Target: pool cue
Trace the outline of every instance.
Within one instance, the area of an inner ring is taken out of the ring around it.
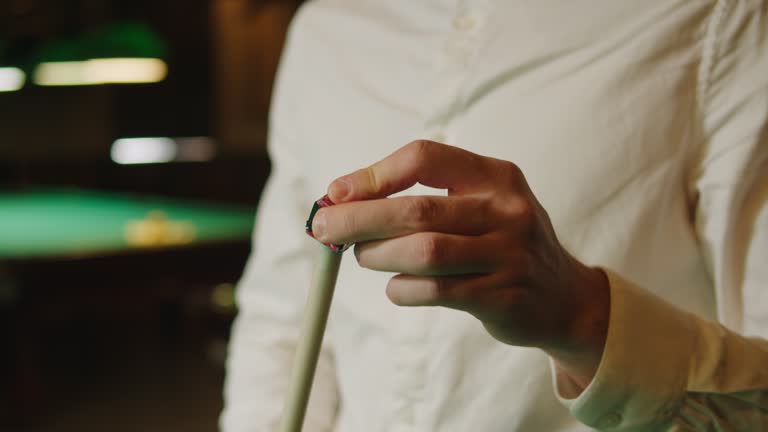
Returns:
[[[280,432],[301,432],[326,325],[341,261],[343,255],[323,246],[322,254],[315,271],[312,283],[311,290],[308,295],[300,337],[293,365],[293,370],[283,414]]]

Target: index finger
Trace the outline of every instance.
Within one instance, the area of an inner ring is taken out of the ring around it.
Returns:
[[[468,197],[418,196],[420,197],[401,197],[350,202],[321,209],[314,219],[312,230],[318,240],[324,243],[342,244],[397,237],[420,232],[436,232],[466,235],[479,235],[490,231],[494,220],[485,200]]]
[[[335,203],[382,198],[406,189],[418,183],[434,188],[448,189],[449,195],[458,194],[466,194],[478,191],[488,190],[497,179],[495,174],[500,172],[499,165],[500,160],[482,156],[457,147],[425,140],[419,140],[402,147],[387,157],[366,168],[361,169],[335,180],[328,189],[328,195]]]

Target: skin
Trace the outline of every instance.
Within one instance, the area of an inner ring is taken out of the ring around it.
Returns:
[[[337,205],[319,210],[313,222],[313,233],[322,243],[356,243],[354,251],[360,266],[373,270],[399,273],[388,282],[385,292],[392,302],[401,306],[442,306],[470,313],[479,320],[493,337],[505,344],[539,348],[555,359],[559,379],[568,381],[578,394],[590,383],[598,367],[605,343],[609,314],[609,285],[603,270],[584,265],[567,252],[558,241],[548,216],[531,191],[521,170],[511,162],[478,155],[453,146],[423,140],[410,143],[379,162],[334,180],[327,189],[329,196]],[[417,184],[448,190],[448,196],[386,197]]]

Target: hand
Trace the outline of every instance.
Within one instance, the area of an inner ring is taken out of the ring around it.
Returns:
[[[468,312],[480,320],[493,337],[507,344],[541,348],[554,357],[560,369],[584,387],[589,383],[599,363],[604,344],[608,318],[608,284],[601,270],[585,266],[569,254],[559,243],[547,214],[535,198],[519,168],[511,162],[482,156],[458,148],[429,141],[414,141],[375,164],[335,180],[327,193],[337,205],[320,210],[313,221],[313,233],[322,243],[356,243],[355,255],[360,265],[373,270],[400,273],[390,280],[386,292],[391,301],[402,306],[443,306]],[[417,184],[448,190],[448,196],[385,197]]]

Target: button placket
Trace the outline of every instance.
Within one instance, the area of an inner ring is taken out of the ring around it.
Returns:
[[[424,104],[421,111],[425,113],[425,129],[432,130],[445,127],[447,123],[455,114],[460,102],[461,89],[466,77],[467,70],[471,65],[472,59],[476,52],[480,42],[479,29],[483,27],[485,20],[482,11],[488,9],[487,0],[474,0],[470,6],[467,1],[461,1],[454,13],[446,18],[450,20],[448,24],[449,29],[443,37],[441,49],[436,51],[433,61],[434,76],[432,82],[433,88],[429,95],[424,98]],[[444,141],[439,137],[433,137],[433,141]]]

